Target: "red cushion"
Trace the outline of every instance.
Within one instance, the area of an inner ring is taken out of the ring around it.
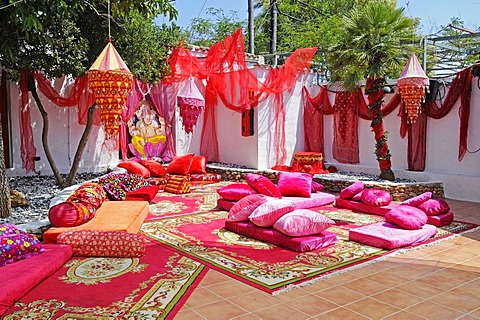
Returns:
[[[53,227],[71,227],[80,225],[85,223],[92,219],[95,213],[96,209],[92,206],[82,202],[66,201],[51,207],[49,211],[49,219]]]
[[[249,195],[256,194],[256,191],[249,186],[248,184],[234,183],[226,186],[221,187],[217,189],[217,193],[223,198],[227,199],[228,200],[237,201]]]
[[[250,214],[259,206],[267,201],[267,199],[264,195],[260,194],[255,194],[244,197],[240,200],[230,208],[226,221],[248,221]]]
[[[453,222],[454,218],[454,214],[450,211],[448,212],[443,214],[432,216],[428,216],[427,224],[429,224],[433,225],[437,227],[442,227],[446,225],[448,225]]]
[[[146,167],[149,172],[151,177],[164,177],[166,173],[166,170],[164,166],[160,163],[156,161],[152,160],[141,160],[141,164],[145,167]]]
[[[183,175],[187,175],[189,171],[194,155],[192,152],[191,154],[187,154],[182,156],[178,156],[174,157],[170,164],[167,167],[166,172],[169,174]]]
[[[158,185],[152,185],[144,188],[138,189],[134,191],[130,191],[126,193],[126,199],[124,200],[131,201],[144,201],[151,202],[156,195],[160,188],[160,186]]]
[[[206,157],[202,156],[194,156],[192,160],[191,165],[188,172],[190,174],[206,174]]]
[[[355,182],[349,186],[341,190],[340,194],[340,198],[344,199],[348,199],[352,197],[364,189],[364,183],[361,181],[357,181]]]
[[[278,177],[278,181],[277,185],[280,192],[282,196],[290,196],[307,197],[311,197],[312,181],[312,176],[306,173],[292,172],[279,172]]]
[[[385,221],[396,225],[404,229],[412,230],[421,229],[427,222],[427,215],[421,210],[417,208],[411,206],[405,205],[401,205],[395,208],[394,208],[385,214]]]
[[[377,207],[386,206],[391,203],[392,197],[387,191],[375,189],[364,189],[361,198],[363,203],[367,205]]]
[[[223,198],[219,198],[217,201],[217,207],[222,210],[228,211],[238,202],[229,200]]]
[[[426,192],[414,197],[406,200],[401,203],[401,204],[417,207],[421,204],[428,200],[432,197],[432,192]]]
[[[129,173],[142,175],[141,176],[144,178],[149,178],[150,176],[150,171],[140,163],[136,161],[130,160],[123,160],[117,165],[118,167],[126,169]]]
[[[188,177],[180,176],[173,176],[169,178],[167,183],[164,189],[164,191],[172,193],[179,194],[189,193],[190,191],[190,185]]]
[[[362,202],[361,201],[363,200],[361,200],[362,198],[363,190],[361,191],[353,196],[352,195],[351,200],[356,201]]]
[[[248,173],[246,176],[246,183],[259,193],[272,197],[281,198],[282,196],[278,188],[271,180],[264,176],[257,174]]]
[[[438,215],[446,213],[450,211],[450,208],[447,202],[441,199],[429,199],[423,203],[418,206],[418,208],[425,212],[428,216],[434,215]]]

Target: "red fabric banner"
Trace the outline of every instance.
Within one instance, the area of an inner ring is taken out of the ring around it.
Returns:
[[[364,99],[355,92],[338,92],[336,96],[334,107],[334,138],[332,151],[333,155],[333,158],[342,163],[355,164],[359,163],[358,123],[357,106],[359,105],[358,98]]]

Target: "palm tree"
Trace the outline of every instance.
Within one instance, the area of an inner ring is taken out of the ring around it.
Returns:
[[[343,19],[343,25],[340,31],[341,35],[341,41],[333,46],[328,58],[329,66],[333,79],[343,81],[346,89],[354,89],[360,81],[366,79],[365,93],[368,97],[368,105],[373,119],[371,123],[372,130],[375,135],[376,144],[375,153],[381,171],[380,178],[391,180],[396,180],[391,167],[391,156],[387,142],[388,132],[384,131],[383,119],[381,108],[385,94],[383,90],[387,76],[398,77],[412,50],[406,43],[412,42],[416,21],[404,15],[404,10],[396,8],[394,0],[375,0],[353,8]]]

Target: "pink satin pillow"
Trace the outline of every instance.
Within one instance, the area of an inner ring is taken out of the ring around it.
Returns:
[[[244,197],[235,204],[231,208],[228,215],[226,220],[234,222],[235,221],[248,221],[251,213],[259,206],[267,201],[266,195],[258,194],[255,194]]]
[[[440,215],[446,213],[450,211],[450,208],[447,202],[441,199],[429,199],[423,203],[418,206],[418,208],[425,212],[427,215],[431,216],[436,215]]]
[[[217,189],[217,193],[223,198],[228,200],[237,201],[249,195],[255,194],[258,193],[247,184],[235,183],[236,184],[231,184]]]
[[[312,179],[311,192],[313,193],[322,191],[324,188],[325,187],[321,184],[313,180]]]
[[[306,236],[320,233],[336,223],[334,221],[322,214],[308,209],[297,209],[286,214],[281,217],[274,223],[273,228],[282,233],[288,236]]]
[[[361,201],[359,202],[363,201],[361,200],[363,192],[363,190],[361,191],[353,196],[352,195],[351,200],[356,201]]]
[[[277,186],[282,196],[305,197],[311,197],[312,181],[312,176],[309,174],[297,172],[279,172],[278,177],[278,181]]]
[[[345,199],[349,199],[364,189],[364,184],[362,181],[358,181],[356,182],[355,182],[349,186],[341,190],[340,194],[340,198]]]
[[[278,188],[271,180],[264,176],[257,174],[248,173],[250,174],[246,174],[246,180],[247,184],[259,193],[268,196],[277,198],[281,198],[282,196]]]
[[[432,197],[432,192],[424,192],[424,193],[406,200],[401,203],[403,205],[408,205],[410,206],[417,207],[421,204],[428,200]]]
[[[391,204],[390,203],[392,199],[391,195],[386,191],[382,190],[367,188],[369,189],[364,189],[362,193],[361,199],[364,204],[375,207],[385,206],[389,204]]]
[[[295,210],[295,206],[293,202],[288,200],[281,199],[277,199],[269,197],[266,202],[257,207],[249,216],[249,220],[256,225],[262,227],[270,227],[281,217],[287,213]]]
[[[385,214],[385,221],[396,225],[404,229],[412,230],[421,229],[427,222],[428,218],[426,214],[421,210],[417,208],[410,206],[402,205],[392,209]]]

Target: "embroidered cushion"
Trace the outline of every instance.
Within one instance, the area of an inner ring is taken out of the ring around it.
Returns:
[[[92,182],[87,182],[82,184],[79,188],[72,193],[67,200],[68,201],[78,202],[82,202],[96,209],[98,209],[101,205],[107,198],[107,195],[102,185],[98,183]]]
[[[145,178],[149,178],[150,176],[150,171],[140,163],[136,161],[132,160],[122,160],[117,166],[125,169],[130,173],[134,174],[138,174]]]
[[[375,189],[368,188],[370,189],[364,189],[361,198],[362,202],[367,205],[376,207],[385,206],[389,204],[391,202],[392,198],[390,194],[387,191]]]
[[[98,182],[102,184],[107,195],[110,200],[118,200],[122,201],[125,200],[126,195],[126,191],[123,186],[121,182],[120,177],[121,174],[112,173],[99,178],[98,177]]]
[[[237,201],[249,195],[255,194],[258,193],[247,184],[235,183],[225,186],[221,187],[217,189],[217,193],[223,198],[227,199],[228,200]]]
[[[166,173],[166,170],[162,163],[152,160],[141,160],[141,164],[150,172],[150,176],[153,177],[164,177]]]
[[[13,224],[0,224],[0,236],[12,234],[20,234],[24,233],[24,232],[20,230]]]
[[[340,198],[345,199],[349,199],[364,189],[364,183],[361,181],[357,181],[355,182],[349,186],[341,190],[340,194]]]
[[[141,176],[137,174],[119,174],[118,176],[120,184],[126,192],[133,191],[150,186],[151,186],[151,183],[147,180],[146,180]]]
[[[67,200],[51,207],[48,215],[52,226],[57,227],[72,227],[80,225],[90,221],[94,216],[97,209],[90,204],[79,201],[71,201]]]
[[[279,190],[275,184],[271,180],[264,176],[257,174],[248,173],[246,176],[246,180],[247,184],[259,193],[272,197],[281,198],[282,196]]]
[[[257,207],[250,215],[249,220],[256,225],[262,227],[269,227],[273,225],[278,219],[287,213],[292,212],[296,208],[293,202],[288,200],[272,198],[268,197],[266,202]]]
[[[313,180],[312,181],[311,192],[313,193],[321,191],[324,189],[324,186],[321,184]]]
[[[140,257],[144,255],[146,248],[145,239],[139,234],[135,234],[122,231],[81,230],[73,230],[64,232],[57,237],[57,243],[70,245],[72,247],[74,256],[111,257],[127,258],[136,257]]]
[[[418,208],[425,212],[428,216],[434,215],[438,215],[446,213],[450,211],[450,208],[447,202],[441,199],[429,199],[423,203],[418,206]]]
[[[289,236],[305,236],[320,233],[336,223],[334,221],[322,214],[308,209],[297,209],[286,214],[281,217],[274,223],[273,228]]]
[[[392,209],[385,214],[385,221],[396,225],[404,229],[412,230],[421,229],[427,222],[428,217],[423,211],[417,208],[410,206],[405,205],[401,205]]]
[[[206,157],[202,156],[194,156],[192,159],[192,161],[189,170],[188,169],[188,174],[206,174]]]
[[[194,155],[193,153],[192,153],[181,156],[178,156],[174,157],[170,164],[167,166],[166,171],[168,174],[177,175],[187,175],[189,171]]]
[[[189,193],[190,191],[190,184],[187,177],[177,176],[171,176],[168,181],[165,187],[164,191],[172,193],[179,194]]]
[[[432,192],[425,192],[420,195],[413,197],[402,202],[401,204],[410,206],[417,207],[421,204],[428,200],[432,197]]]
[[[18,230],[21,233],[16,233],[3,234],[0,238],[0,267],[24,259],[37,255],[44,251],[40,242],[37,237],[32,235],[26,234],[22,231]],[[15,232],[12,229],[11,232]]]
[[[258,194],[253,194],[245,197],[240,200],[230,208],[226,221],[248,221],[251,213],[259,206],[267,201],[266,195]]]
[[[311,197],[312,181],[312,177],[310,174],[297,172],[279,172],[278,177],[278,181],[277,186],[282,196]]]

